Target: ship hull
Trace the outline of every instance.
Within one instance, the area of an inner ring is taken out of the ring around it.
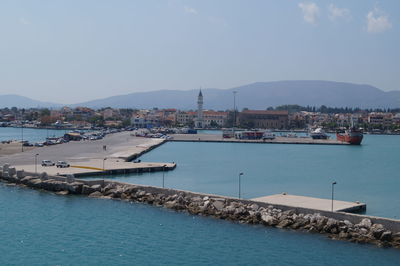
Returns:
[[[362,133],[337,133],[337,140],[339,141],[346,142],[352,145],[360,145],[362,141],[363,137]]]

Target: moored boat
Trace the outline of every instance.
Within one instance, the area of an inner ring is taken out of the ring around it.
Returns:
[[[360,145],[362,141],[363,137],[363,134],[361,130],[357,129],[354,127],[351,128],[343,131],[338,131],[336,134],[338,142],[339,141],[346,142],[353,145]]]
[[[329,137],[326,133],[322,128],[318,128],[310,132],[310,134],[311,138],[316,139],[328,139]]]

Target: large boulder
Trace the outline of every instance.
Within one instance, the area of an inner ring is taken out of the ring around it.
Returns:
[[[222,201],[214,201],[212,204],[214,208],[218,211],[222,211],[222,210],[224,207],[224,202]]]
[[[382,241],[390,241],[392,238],[392,232],[390,231],[384,231],[381,236],[380,239]]]
[[[274,226],[278,224],[279,222],[279,220],[275,217],[266,213],[265,213],[261,215],[261,220],[266,224],[270,226]]]
[[[103,195],[101,192],[97,191],[94,192],[89,195],[89,197],[98,198],[102,197]]]
[[[382,224],[373,224],[370,228],[370,234],[376,239],[380,239],[382,235],[385,230]]]
[[[365,218],[363,219],[362,219],[360,223],[357,224],[357,226],[362,228],[369,229],[370,229],[370,228],[372,225],[372,221],[370,219],[366,218]]]

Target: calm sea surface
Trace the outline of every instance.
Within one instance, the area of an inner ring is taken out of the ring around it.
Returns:
[[[58,137],[62,136],[67,132],[64,130],[40,129],[24,128],[0,127],[0,141],[7,140],[16,140],[20,141],[21,139],[26,140],[33,143],[34,142],[45,141],[46,137]]]
[[[328,239],[321,235],[282,230],[259,226],[243,225],[207,217],[194,216],[147,205],[108,200],[94,199],[76,196],[57,196],[50,193],[8,186],[0,182],[0,265],[14,264],[33,265],[74,265],[78,264],[103,265],[137,265],[141,264],[164,265],[321,265],[399,265],[400,250],[378,248],[371,245],[360,245]],[[335,197],[344,200],[358,200],[368,203],[368,214],[390,217],[400,217],[399,197],[400,181],[399,174],[400,136],[371,136],[367,135],[361,147],[339,146],[232,144],[204,143],[167,143],[141,157],[142,161],[178,162],[178,167],[173,171],[165,173],[166,186],[225,195],[237,196],[238,173],[243,171],[242,188],[243,197],[247,198],[283,192],[295,194],[330,198],[330,182],[337,181]],[[156,185],[162,185],[162,172],[138,175],[120,176],[115,179],[127,182]]]
[[[299,145],[220,143],[201,143],[169,142],[150,152],[141,157],[141,161],[158,162],[175,162],[179,165],[175,170],[165,173],[165,183],[167,187],[231,196],[238,196],[238,173],[243,172],[241,189],[243,198],[251,198],[285,192],[292,194],[327,198],[331,198],[331,183],[336,180],[335,193],[335,199],[350,201],[359,201],[367,203],[367,214],[400,219],[400,136],[366,135],[362,146]],[[162,186],[162,172],[137,175],[135,174],[110,177],[124,182]]]

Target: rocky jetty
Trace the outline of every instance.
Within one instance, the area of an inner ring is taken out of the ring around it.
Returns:
[[[353,223],[348,220],[339,220],[324,216],[319,213],[307,214],[292,210],[282,210],[273,206],[260,206],[261,203],[224,197],[152,187],[127,184],[109,181],[97,180],[88,181],[75,179],[71,176],[67,177],[49,176],[45,173],[35,174],[18,171],[5,164],[0,170],[0,179],[12,183],[34,188],[55,192],[60,195],[75,194],[98,198],[116,199],[135,202],[141,202],[180,211],[186,211],[192,214],[208,216],[242,223],[255,224],[260,224],[284,229],[297,230],[326,234],[333,239],[344,240],[359,243],[369,243],[384,247],[391,247],[400,248],[400,232],[393,232],[385,228],[382,224],[374,223],[367,216],[358,223]]]

